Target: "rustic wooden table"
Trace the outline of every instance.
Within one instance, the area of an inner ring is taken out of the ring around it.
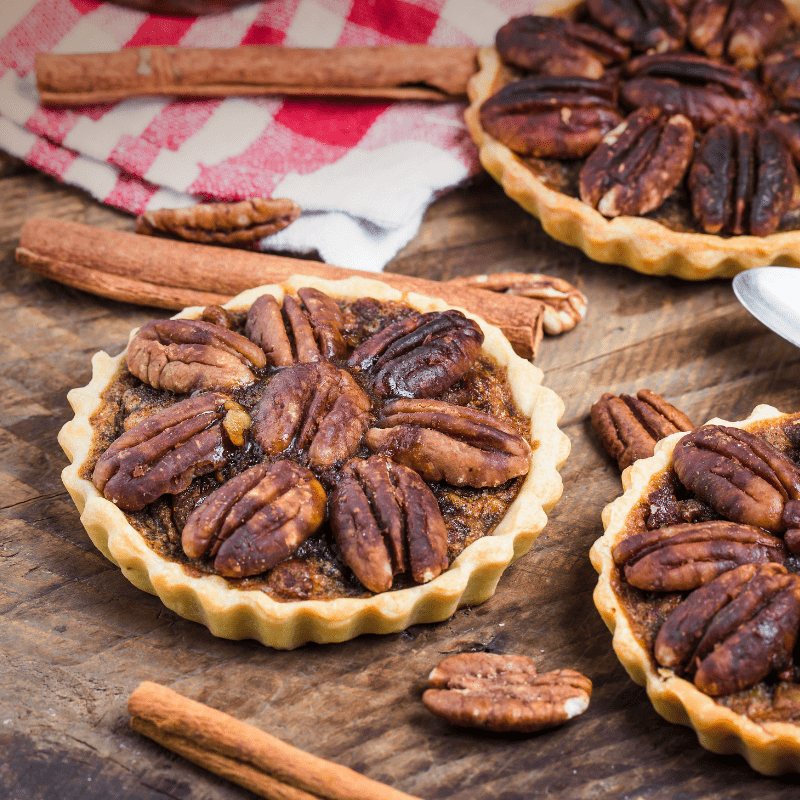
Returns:
[[[749,316],[734,299],[729,279],[694,283],[642,276],[621,267],[594,264],[576,250],[555,243],[486,176],[442,198],[429,209],[420,232],[387,269],[437,279],[500,269],[545,272],[571,280],[590,300],[588,319],[562,338],[546,338],[537,362],[567,407],[561,423],[573,446],[563,472],[564,493],[534,548],[506,572],[493,599],[437,625],[421,625],[399,634],[278,653],[251,641],[224,641],[162,607],[159,600],[136,589],[94,549],[59,478],[66,461],[56,435],[71,413],[65,394],[88,380],[93,351],[120,352],[130,329],[162,314],[156,310],[106,301],[53,283],[17,265],[13,255],[24,219],[42,215],[131,230],[133,220],[6,158],[0,162],[0,390],[0,593],[0,744],[0,796],[18,800],[159,799],[224,800],[251,796],[130,731],[125,706],[129,694],[144,679],[156,681],[271,732],[299,747],[334,760],[424,799],[564,798],[797,798],[800,777],[765,778],[752,771],[741,758],[713,755],[699,746],[692,731],[663,721],[624,671],[611,650],[611,637],[591,602],[595,579],[587,551],[601,532],[600,509],[621,492],[617,468],[602,454],[588,423],[589,406],[601,393],[653,388],[701,422],[714,415],[737,420],[765,401],[787,411],[800,408],[800,353]],[[562,728],[530,737],[489,736],[456,729],[431,716],[419,701],[428,671],[446,654],[473,648],[532,655],[543,670],[567,666],[584,672],[596,685],[588,713]]]

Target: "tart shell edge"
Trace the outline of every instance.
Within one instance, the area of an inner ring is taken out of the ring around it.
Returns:
[[[159,557],[133,528],[122,511],[100,494],[91,482],[78,475],[92,447],[93,430],[89,419],[101,404],[101,394],[118,373],[125,353],[112,358],[103,351],[92,356],[93,377],[87,386],[71,390],[67,396],[76,416],[64,425],[57,439],[72,463],[62,471],[62,480],[81,514],[81,522],[97,548],[138,588],[158,596],[165,605],[181,616],[203,624],[217,637],[233,639],[252,638],[277,649],[291,649],[307,642],[341,642],[365,633],[393,633],[415,624],[446,620],[460,607],[485,602],[493,593],[504,569],[528,550],[547,522],[547,514],[563,492],[559,469],[570,451],[569,439],[556,425],[565,408],[559,396],[541,385],[542,370],[517,356],[500,330],[465,312],[479,324],[485,335],[483,350],[505,367],[517,407],[531,419],[531,439],[534,451],[530,471],[516,499],[493,532],[469,545],[441,575],[425,584],[369,597],[279,602],[258,591],[234,589],[216,574],[192,578],[179,564]],[[411,293],[404,294],[379,282],[358,277],[336,282],[296,275],[279,285],[262,286],[242,293],[225,305],[229,308],[248,307],[258,295],[269,292],[280,301],[285,293],[307,285],[337,297],[403,301],[423,313],[452,307],[442,301]],[[202,308],[187,308],[174,317],[197,317]]]
[[[645,493],[654,476],[668,467],[676,444],[686,433],[678,433],[661,440],[650,458],[637,461],[622,473],[624,494],[605,507],[601,515],[605,532],[593,545],[590,552],[591,563],[599,574],[594,594],[595,606],[612,634],[614,651],[631,678],[644,687],[656,711],[668,721],[693,728],[702,746],[716,754],[741,754],[752,768],[766,776],[800,771],[800,726],[782,722],[756,722],[717,703],[670,669],[656,667],[649,654],[635,636],[611,583],[611,576],[615,567],[612,555],[613,547],[621,538],[628,514]],[[770,405],[758,405],[746,419],[734,422],[715,418],[706,423],[744,428],[761,421],[787,416]]]

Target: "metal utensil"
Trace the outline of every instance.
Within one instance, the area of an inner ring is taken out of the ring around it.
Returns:
[[[800,269],[788,267],[767,266],[755,268],[739,273],[733,280],[733,289],[737,298],[750,313],[769,328],[796,346],[800,347]]]

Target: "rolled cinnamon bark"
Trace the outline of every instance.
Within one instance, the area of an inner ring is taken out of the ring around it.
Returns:
[[[542,333],[544,306],[540,300],[475,289],[392,273],[369,273],[312,261],[151,237],[60,220],[32,217],[25,222],[16,256],[19,263],[47,277],[73,287],[112,299],[176,310],[189,305],[219,304],[242,291],[263,284],[280,283],[296,273],[336,280],[355,276],[382,281],[404,292],[414,292],[443,299],[448,303],[476,314],[503,331],[518,354],[525,358],[534,358]]]
[[[275,94],[369,97],[391,99],[449,100],[465,98],[467,81],[477,68],[477,47],[441,47],[409,44],[381,47],[293,48],[265,45],[247,45],[225,49],[162,47],[151,46],[106,53],[66,54],[39,53],[34,62],[41,104],[63,106],[117,101],[125,98],[144,95],[193,97],[236,96]]]
[[[338,764],[314,756],[290,745],[257,728],[201,703],[188,699],[168,688],[151,682],[142,682],[131,695],[128,702],[132,728],[200,766],[271,800],[418,800],[413,797]]]

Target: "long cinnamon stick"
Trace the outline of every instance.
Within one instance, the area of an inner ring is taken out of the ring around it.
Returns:
[[[188,305],[220,304],[245,289],[264,284],[280,282],[297,273],[330,279],[342,279],[355,276],[382,281],[404,292],[415,292],[439,298],[478,315],[502,329],[517,353],[526,358],[534,357],[542,334],[544,304],[538,300],[390,273],[368,273],[312,261],[151,237],[48,218],[32,217],[25,222],[16,256],[19,263],[47,277],[78,289],[112,299],[170,309],[180,309]]]
[[[73,105],[114,101],[143,95],[197,97],[276,94],[327,95],[397,99],[445,100],[466,97],[467,80],[476,70],[477,47],[439,47],[428,45],[400,45],[381,47],[344,47],[327,49],[289,48],[266,45],[246,45],[225,49],[160,47],[154,46],[124,49],[118,52],[75,54],[37,53],[35,67],[40,100],[45,105]]]
[[[306,753],[261,730],[198,702],[188,699],[168,688],[151,682],[142,682],[131,695],[128,702],[128,711],[132,715],[131,726],[136,730],[195,763],[270,800],[417,800],[411,796],[362,775],[348,768]]]

